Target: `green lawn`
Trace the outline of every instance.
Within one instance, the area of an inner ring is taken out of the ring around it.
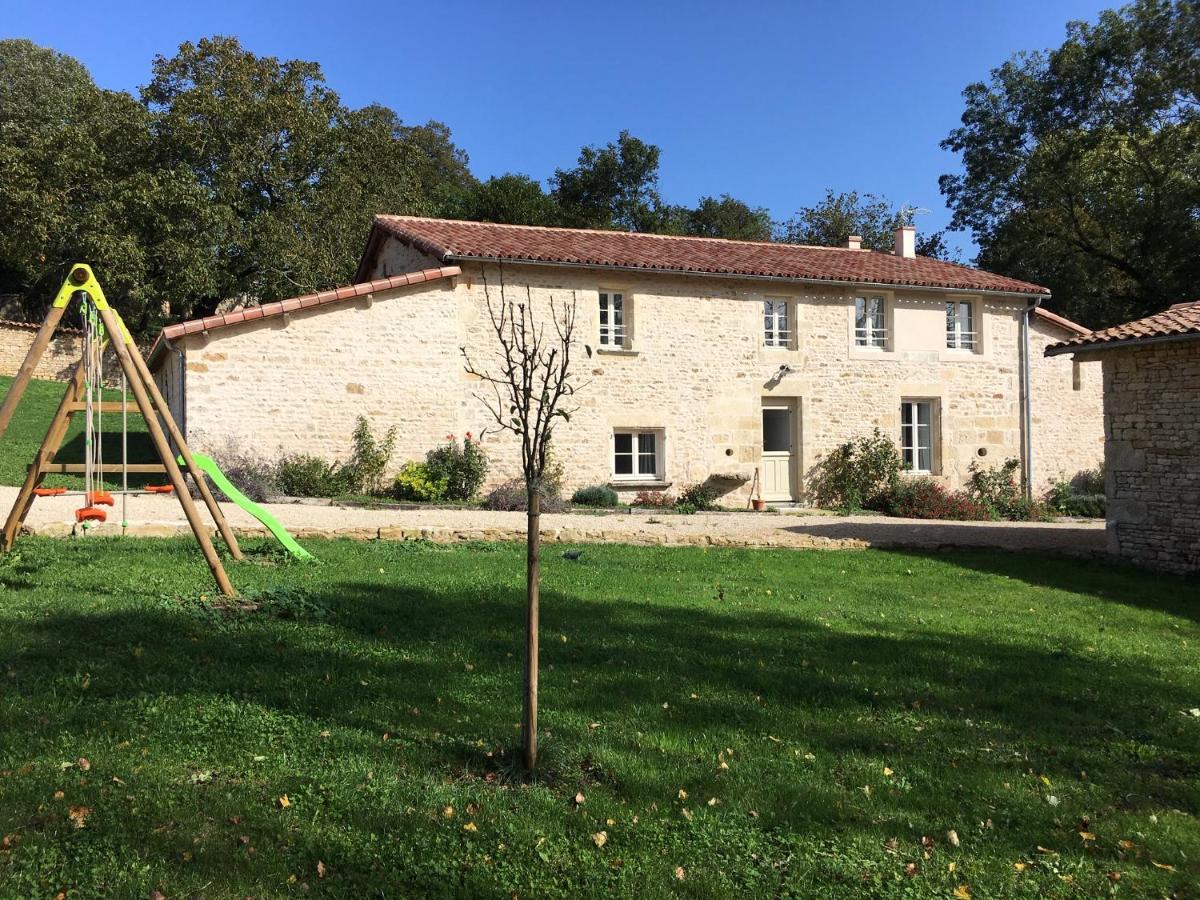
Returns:
[[[523,549],[517,545],[309,542],[321,564],[292,564],[262,544],[230,573],[258,610],[233,614],[212,609],[209,575],[191,541],[24,539],[0,576],[0,896],[145,897],[345,896],[954,896],[1194,896],[1200,876],[1200,720],[1200,602],[1196,583],[1079,561],[1004,554],[706,550],[587,546],[579,563],[546,554],[541,694],[544,759],[538,778],[526,783],[513,762],[518,738]]]
[[[35,379],[30,382],[5,435],[0,441],[0,485],[19,485],[23,483],[27,470],[39,448],[66,388],[65,383]],[[154,462],[158,460],[135,402],[130,394],[128,422],[128,458],[130,462]],[[78,413],[73,418],[66,440],[56,458],[56,462],[82,462],[84,458],[83,434],[84,416]],[[104,436],[103,450],[105,462],[121,462],[121,413],[110,413],[103,416]],[[83,477],[51,475],[45,479],[44,485],[83,488]],[[129,475],[130,486],[139,486],[145,483],[164,483],[163,475],[139,476]],[[6,395],[13,380],[10,376],[0,376],[0,396]],[[105,391],[105,400],[120,401],[120,390]],[[107,483],[112,487],[120,486],[120,477],[110,475]]]

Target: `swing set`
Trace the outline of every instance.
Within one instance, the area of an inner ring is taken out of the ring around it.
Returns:
[[[82,504],[75,512],[75,519],[85,535],[94,523],[105,522],[116,502],[103,476],[120,474],[121,532],[127,528],[127,499],[136,494],[175,494],[221,593],[230,597],[237,596],[184,480],[181,464],[188,470],[232,558],[244,559],[235,535],[212,493],[148,367],[118,313],[109,304],[89,265],[73,264],[0,408],[0,438],[2,438],[38,363],[68,307],[77,299],[83,326],[83,353],[4,525],[2,549],[10,552],[36,497],[79,495]],[[143,418],[160,463],[129,463],[128,458],[128,420],[130,392]],[[84,415],[84,463],[55,463],[55,457],[66,435],[73,415]],[[104,462],[104,414],[120,413],[121,462]],[[111,348],[120,370],[121,401],[108,403],[103,398],[105,356]],[[83,474],[83,491],[41,486],[46,474]],[[129,474],[166,474],[168,483],[129,489]],[[173,441],[179,458],[170,450]]]

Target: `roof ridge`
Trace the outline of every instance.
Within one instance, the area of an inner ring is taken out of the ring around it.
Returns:
[[[566,226],[531,225],[393,214],[376,214],[376,219],[442,223],[473,227],[493,227],[518,230],[568,232],[574,234],[592,234],[604,236],[623,235],[678,241],[703,241],[719,243],[776,247],[791,247],[814,250],[822,250],[855,253],[882,253],[889,256],[893,254],[868,248],[855,248],[766,240],[751,240],[699,235],[682,235],[612,229],[581,228]],[[921,259],[936,259],[921,255]]]

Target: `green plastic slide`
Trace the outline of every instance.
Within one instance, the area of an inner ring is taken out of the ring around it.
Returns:
[[[252,516],[268,529],[271,533],[296,559],[310,560],[314,557],[296,542],[295,540],[275,518],[258,504],[248,498],[229,481],[210,457],[200,453],[192,453],[193,457],[197,465],[213,482],[220,491],[234,503]],[[178,459],[180,466],[185,464],[181,455]]]

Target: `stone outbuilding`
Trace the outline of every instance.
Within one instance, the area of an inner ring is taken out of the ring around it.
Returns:
[[[1141,565],[1176,572],[1200,572],[1200,301],[1176,304],[1162,313],[1057,343],[1046,349],[1047,358],[1073,353],[1075,362],[1101,360],[1103,373],[1108,544],[1110,552]]]

